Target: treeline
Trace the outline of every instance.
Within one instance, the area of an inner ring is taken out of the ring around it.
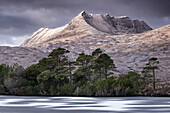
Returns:
[[[155,91],[155,84],[157,80],[155,76],[155,70],[159,68],[155,64],[159,63],[157,58],[150,58],[146,66],[143,70],[142,75],[135,72],[129,72],[126,74],[121,74],[117,77],[114,76],[114,72],[116,71],[116,66],[112,58],[105,53],[102,52],[100,48],[96,49],[90,56],[84,53],[79,54],[78,58],[74,62],[69,60],[66,54],[70,52],[63,48],[57,48],[49,54],[48,58],[44,58],[40,60],[38,64],[31,65],[25,69],[23,67],[16,65],[10,67],[4,64],[0,65],[0,94],[28,95],[61,95],[84,96],[122,96],[145,95],[151,95],[145,91]],[[150,84],[153,84],[151,90],[148,90]]]

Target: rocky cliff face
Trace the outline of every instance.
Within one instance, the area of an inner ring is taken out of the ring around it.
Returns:
[[[87,14],[86,12],[82,12],[77,16],[68,24],[63,27],[54,29],[42,28],[36,32],[31,36],[21,45],[23,47],[17,47],[22,49],[27,48],[32,48],[27,54],[23,53],[22,55],[18,55],[20,50],[18,52],[15,56],[18,59],[14,61],[22,65],[27,66],[32,65],[30,64],[35,63],[44,56],[47,56],[48,52],[49,52],[58,47],[62,47],[68,49],[71,53],[68,55],[71,60],[76,59],[79,53],[84,52],[87,54],[89,54],[97,48],[100,48],[114,59],[115,63],[118,68],[115,74],[123,73],[127,73],[129,71],[135,71],[140,72],[145,65],[147,61],[150,57],[157,57],[160,61],[159,65],[160,69],[157,73],[157,77],[158,76],[163,79],[170,79],[170,25],[165,26],[161,28],[155,30],[151,30],[151,29],[145,22],[137,20],[132,20],[128,17],[110,17],[109,15]],[[4,58],[6,54],[2,50],[1,53]],[[21,56],[26,58],[22,60]],[[3,60],[5,64],[7,60]],[[34,62],[29,59],[34,59]],[[36,51],[32,50],[34,47]],[[6,57],[10,57],[10,54]],[[23,60],[26,63],[22,63]],[[30,54],[35,54],[33,55],[28,55]],[[11,56],[12,59],[14,56]]]
[[[144,21],[135,20],[131,20],[130,18],[125,16],[119,17],[112,17],[108,14],[104,15],[98,14],[87,14],[86,12],[82,12],[82,15],[87,23],[95,28],[100,31],[112,34],[127,34],[136,33],[140,33],[150,30],[152,30],[152,28],[147,25]]]

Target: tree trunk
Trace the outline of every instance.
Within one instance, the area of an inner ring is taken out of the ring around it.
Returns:
[[[153,68],[153,90],[155,90],[155,70]]]
[[[70,83],[73,84],[71,71],[70,72]]]
[[[100,82],[102,78],[102,76],[101,72],[102,74],[101,70],[101,68],[99,73],[100,75]]]
[[[107,81],[107,68],[105,68],[105,77]]]
[[[72,78],[71,65],[69,62],[69,67],[70,79],[70,83],[73,84]]]
[[[87,82],[87,64],[86,62],[85,71],[85,78]]]

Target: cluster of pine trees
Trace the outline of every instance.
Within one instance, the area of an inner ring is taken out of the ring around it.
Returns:
[[[70,52],[63,48],[57,48],[50,53],[48,57],[40,60],[38,64],[31,65],[25,69],[21,66],[15,65],[12,67],[5,65],[0,65],[0,94],[4,94],[27,95],[57,95],[92,96],[120,96],[137,95],[141,95],[143,91],[147,88],[148,84],[153,83],[153,89],[155,89],[155,84],[156,80],[155,75],[155,70],[159,68],[154,64],[159,63],[157,58],[151,58],[142,72],[142,75],[135,72],[129,72],[126,74],[121,74],[117,77],[114,76],[114,72],[116,71],[116,67],[112,58],[105,53],[104,54],[100,48],[94,50],[90,56],[84,53],[79,54],[78,58],[74,62],[69,60],[66,54]]]

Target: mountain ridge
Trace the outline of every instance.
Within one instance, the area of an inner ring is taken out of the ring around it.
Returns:
[[[24,40],[23,44],[11,53],[16,53],[15,58],[14,58],[9,51],[7,55],[4,50],[3,52],[3,47],[0,48],[2,56],[11,58],[11,60],[7,59],[8,60],[0,59],[0,63],[12,64],[13,63],[18,63],[25,67],[30,66],[30,65],[38,62],[38,60],[44,57],[47,57],[49,52],[56,48],[61,47],[69,50],[71,54],[68,54],[69,59],[72,60],[76,58],[79,54],[83,52],[89,54],[97,48],[101,48],[103,52],[107,53],[114,60],[118,71],[114,74],[126,73],[129,71],[141,72],[142,69],[145,65],[148,59],[152,57],[157,57],[160,61],[159,65],[160,69],[157,73],[159,77],[165,80],[167,79],[170,80],[170,75],[169,77],[170,69],[170,25],[164,26],[160,28],[153,30],[148,30],[142,33],[127,33],[116,34],[103,32],[93,27],[86,22],[83,16],[81,16],[83,12],[82,12],[73,19],[68,24],[63,27],[54,29],[43,28],[36,32],[25,41]],[[21,48],[31,48],[31,51],[24,50],[28,53],[26,55],[22,54],[25,57],[22,59],[17,51],[20,51]],[[34,56],[38,54],[35,62]],[[39,52],[33,50],[40,50]],[[29,54],[35,54],[29,56]],[[123,18],[128,18],[126,17],[120,17]],[[125,29],[121,28],[119,25],[120,29]],[[31,60],[26,61],[27,59]]]
[[[21,46],[27,46],[31,45],[32,42],[35,42],[33,45],[38,43],[39,41],[38,40],[42,41],[41,42],[50,40],[51,37],[53,39],[58,35],[59,38],[62,35],[67,35],[68,32],[73,32],[72,36],[73,34],[74,36],[77,32],[80,33],[84,32],[87,34],[115,34],[113,35],[122,34],[129,34],[145,32],[151,30],[152,30],[144,21],[134,20],[132,20],[128,17],[111,17],[110,15],[106,14],[105,15],[99,14],[89,14],[84,11],[83,11],[70,21],[68,25],[67,23],[65,26],[54,29],[45,28],[41,28],[27,39],[24,43],[21,44]],[[33,38],[36,37],[35,34],[36,33],[43,29],[48,30],[48,31],[44,37],[40,34],[45,32],[39,32],[41,33],[37,34],[37,38]],[[51,35],[50,36],[47,34],[51,34]],[[74,29],[78,29],[77,31]],[[53,32],[52,35],[51,32],[52,32]],[[130,25],[130,29],[129,27]],[[49,31],[50,33],[48,33]]]

